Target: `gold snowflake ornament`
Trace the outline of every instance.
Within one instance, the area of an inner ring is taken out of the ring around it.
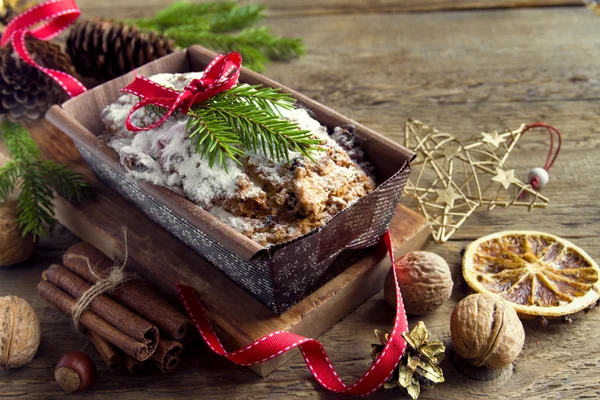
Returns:
[[[444,382],[443,371],[439,365],[445,357],[445,347],[441,341],[429,341],[430,333],[422,321],[419,321],[415,327],[409,332],[403,332],[402,335],[407,343],[406,350],[392,374],[383,385],[383,389],[393,389],[398,387],[404,390],[413,400],[419,397],[422,387],[433,388],[436,384]],[[380,343],[378,344],[372,344],[370,355],[374,361],[379,357],[390,337],[389,333],[375,329],[375,335]]]
[[[441,132],[416,120],[407,120],[405,127],[405,146],[412,149],[417,153],[417,157],[411,165],[413,171],[405,189],[406,194],[414,198],[420,209],[432,226],[434,239],[438,244],[447,241],[475,210],[484,205],[490,210],[498,206],[524,206],[530,208],[547,207],[549,200],[516,177],[515,170],[506,167],[506,161],[521,136],[526,124],[513,131],[483,133],[469,142],[463,143],[451,134]]]

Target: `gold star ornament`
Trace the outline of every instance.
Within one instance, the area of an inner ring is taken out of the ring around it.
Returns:
[[[436,190],[438,197],[436,201],[438,203],[443,203],[451,207],[455,206],[454,205],[454,201],[461,198],[461,197],[462,196],[455,192],[453,188],[450,186],[444,189],[436,189]]]
[[[508,170],[504,170],[501,168],[496,168],[496,175],[490,179],[493,181],[498,182],[505,188],[503,189],[508,189],[511,184],[517,182],[518,180],[514,175],[515,171],[514,169]]]
[[[506,169],[506,161],[521,136],[526,125],[511,131],[484,133],[464,143],[451,134],[441,132],[416,120],[407,120],[404,132],[405,146],[412,149],[417,153],[417,157],[411,165],[412,173],[405,190],[406,194],[415,200],[420,210],[432,225],[432,237],[438,244],[447,241],[475,210],[482,206],[486,206],[490,210],[496,207],[522,206],[530,208],[547,207],[549,200],[531,187],[517,178],[514,169]]]
[[[487,143],[491,145],[495,148],[499,148],[501,144],[505,143],[506,139],[500,136],[498,132],[496,131],[495,131],[491,133],[484,133],[486,132],[481,133],[483,139],[481,140],[483,143]]]

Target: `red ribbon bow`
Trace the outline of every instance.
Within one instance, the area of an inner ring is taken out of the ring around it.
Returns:
[[[388,232],[383,236],[391,262],[395,285],[397,310],[393,330],[388,341],[380,355],[371,366],[357,381],[350,385],[346,385],[336,372],[322,344],[315,339],[303,337],[293,333],[284,331],[276,331],[261,338],[241,349],[231,352],[227,352],[219,340],[201,303],[195,290],[189,286],[177,284],[177,288],[181,298],[187,310],[203,339],[212,351],[239,365],[248,366],[264,362],[297,347],[299,348],[312,375],[326,389],[340,394],[357,395],[367,395],[372,393],[388,380],[394,371],[406,349],[406,342],[401,333],[408,331],[408,324],[399,286],[397,282],[396,271],[390,233]]]
[[[0,45],[12,44],[15,51],[24,61],[48,75],[58,83],[67,93],[71,98],[86,91],[85,86],[74,77],[64,72],[40,66],[32,59],[27,50],[24,36],[29,35],[43,41],[50,40],[61,33],[79,17],[80,11],[74,0],[51,0],[35,6],[25,11],[13,19],[7,26],[2,36]]]
[[[195,79],[180,92],[160,85],[144,77],[137,75],[135,80],[121,91],[128,92],[143,99],[132,107],[126,119],[126,126],[128,130],[137,131],[150,130],[164,123],[171,114],[179,108],[186,115],[192,105],[201,103],[218,94],[235,86],[239,77],[242,60],[241,55],[235,51],[225,55],[217,55],[205,69],[201,78]],[[158,122],[146,127],[138,127],[131,122],[131,117],[135,111],[150,104],[169,109]]]

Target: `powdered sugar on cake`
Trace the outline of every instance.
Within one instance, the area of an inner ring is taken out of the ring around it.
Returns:
[[[109,144],[119,155],[122,164],[132,178],[145,180],[171,189],[187,198],[237,230],[263,245],[273,244],[290,240],[324,224],[340,211],[374,189],[373,168],[365,159],[364,153],[357,145],[351,128],[335,128],[332,135],[303,109],[281,110],[284,117],[299,124],[300,128],[310,130],[313,136],[321,140],[325,151],[314,153],[315,163],[298,153],[290,153],[290,162],[272,160],[262,153],[252,153],[240,159],[242,166],[228,159],[227,170],[216,164],[211,168],[208,161],[195,152],[190,139],[186,135],[187,116],[177,113],[157,128],[148,131],[132,132],[125,128],[125,119],[138,98],[127,93],[104,109],[102,115]],[[201,73],[160,74],[150,78],[157,83],[180,90],[193,79],[200,77]],[[132,116],[132,122],[140,127],[156,122],[157,116],[150,111],[141,109]]]

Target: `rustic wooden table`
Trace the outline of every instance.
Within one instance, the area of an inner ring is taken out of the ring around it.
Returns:
[[[596,102],[600,95],[600,20],[576,0],[418,0],[305,0],[289,1],[267,0],[271,15],[266,22],[279,34],[303,37],[308,55],[291,63],[271,65],[265,74],[327,105],[398,141],[406,118],[418,118],[465,139],[477,133],[542,120],[559,128],[566,135],[562,153],[551,175],[551,184],[543,191],[552,201],[546,210],[501,209],[475,214],[448,243],[428,248],[448,259],[456,283],[453,296],[441,309],[423,318],[435,337],[449,343],[449,316],[456,302],[468,293],[460,283],[460,250],[477,237],[504,229],[533,229],[551,232],[570,239],[600,259],[600,212],[595,188],[600,172],[599,106]],[[87,341],[70,330],[69,321],[37,297],[36,287],[41,271],[58,258],[71,239],[64,237],[43,243],[29,263],[0,270],[0,295],[14,294],[26,298],[35,308],[41,320],[42,342],[36,358],[26,368],[0,373],[0,398],[62,398],[64,394],[53,381],[53,364],[64,351],[85,349],[97,359],[101,374],[94,390],[81,395],[90,398],[261,398],[278,399],[301,398],[335,398],[317,385],[298,355],[265,380],[212,354],[201,345],[174,374],[155,378],[134,378],[107,371]],[[448,358],[443,365],[447,382],[421,394],[423,399],[512,398],[598,398],[600,394],[600,342],[594,339],[600,327],[600,310],[577,316],[572,325],[554,323],[545,327],[526,322],[526,344],[513,369],[490,381],[477,381],[463,376]],[[370,364],[368,354],[374,328],[389,328],[394,312],[383,302],[381,292],[321,337],[342,377],[349,381],[357,378]],[[122,17],[149,14],[169,2],[164,0],[95,1],[79,0],[84,16]],[[543,165],[548,145],[545,134],[525,136],[510,161],[523,178],[531,167]],[[397,398],[398,391],[373,394],[376,399]]]

